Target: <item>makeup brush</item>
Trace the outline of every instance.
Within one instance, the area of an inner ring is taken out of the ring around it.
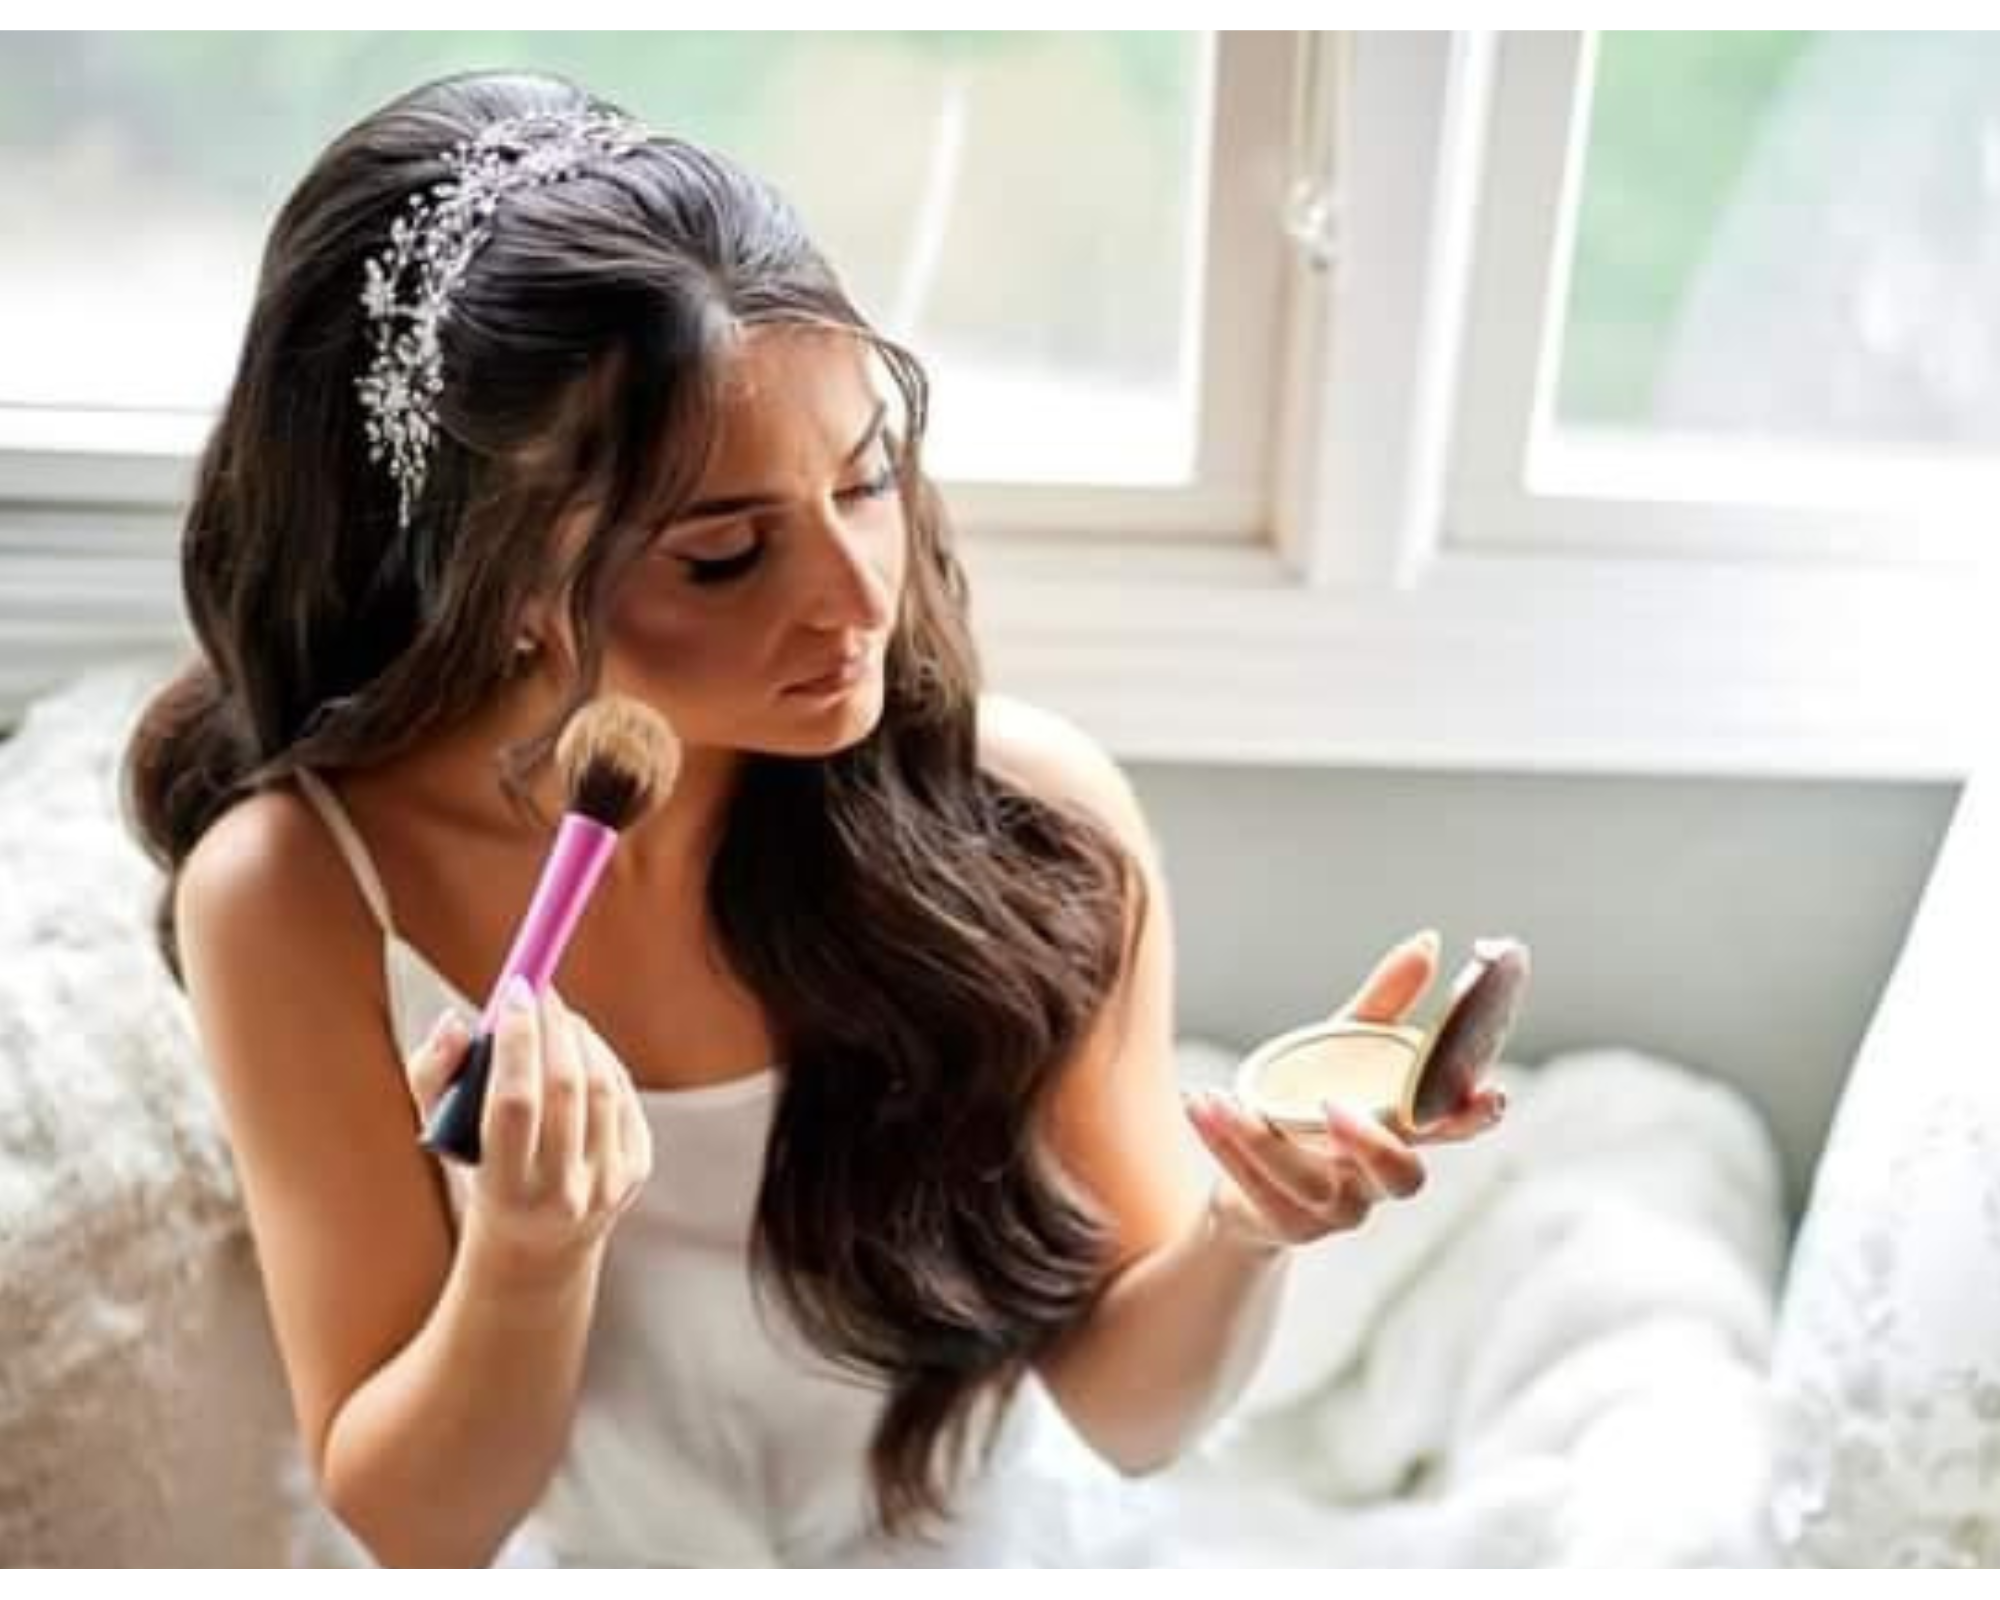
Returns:
[[[432,1111],[420,1138],[424,1149],[471,1166],[481,1160],[480,1130],[503,991],[509,979],[519,974],[538,995],[550,981],[620,835],[666,797],[678,775],[680,745],[664,718],[641,702],[614,694],[593,699],[574,714],[558,740],[555,757],[568,800],[528,909],[494,985],[466,1058]]]

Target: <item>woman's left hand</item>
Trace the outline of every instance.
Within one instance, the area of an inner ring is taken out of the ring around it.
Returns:
[[[1188,1118],[1221,1167],[1210,1207],[1215,1225],[1235,1237],[1273,1251],[1361,1226],[1377,1202],[1412,1197],[1424,1185],[1425,1169],[1413,1146],[1469,1139],[1497,1124],[1504,1107],[1504,1093],[1495,1085],[1479,1085],[1451,1113],[1420,1128],[1386,1124],[1327,1106],[1327,1141],[1312,1145],[1290,1137],[1225,1093],[1201,1090],[1186,1096]],[[1396,1024],[1420,1000],[1435,975],[1439,955],[1435,935],[1420,935],[1390,950],[1339,1015],[1362,1021]]]

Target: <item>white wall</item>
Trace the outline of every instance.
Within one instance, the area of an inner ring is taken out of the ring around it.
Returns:
[[[1773,1123],[1796,1208],[1850,1061],[1888,974],[1958,792],[1954,784],[1551,777],[1150,765],[1129,768],[1163,844],[1179,928],[1182,1028],[1242,1045],[1343,1002],[1380,951],[1405,934],[1436,925],[1446,937],[1448,969],[1478,934],[1516,933],[1533,944],[1537,978],[1510,1058],[1529,1061],[1583,1045],[1631,1044],[1741,1085]]]

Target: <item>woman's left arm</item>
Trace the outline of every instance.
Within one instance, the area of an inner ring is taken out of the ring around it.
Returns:
[[[1257,1369],[1279,1304],[1290,1246],[1357,1226],[1379,1199],[1415,1193],[1424,1172],[1409,1145],[1385,1128],[1344,1118],[1331,1121],[1325,1151],[1295,1143],[1222,1097],[1181,1098],[1174,1061],[1172,917],[1157,855],[1136,800],[1116,766],[1086,737],[1053,717],[1003,702],[1004,714],[984,716],[994,766],[1044,798],[1084,809],[1113,832],[1136,860],[1147,888],[1145,921],[1131,962],[1057,1091],[1048,1132],[1060,1159],[1111,1217],[1116,1239],[1113,1275],[1088,1317],[1040,1361],[1039,1372],[1077,1431],[1122,1472],[1141,1474],[1170,1464],[1231,1403]],[[1389,953],[1346,1009],[1362,1019],[1395,1021],[1421,997],[1436,968],[1435,944],[1415,939]],[[1458,1138],[1491,1123],[1495,1097],[1485,1094],[1425,1135]],[[1192,1124],[1221,1169],[1212,1180],[1184,1157],[1183,1118]]]

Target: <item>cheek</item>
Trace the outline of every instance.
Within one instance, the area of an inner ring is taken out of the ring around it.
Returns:
[[[612,606],[607,621],[607,647],[621,676],[673,689],[678,697],[714,694],[751,671],[744,627],[739,622],[726,625],[713,618],[698,616],[660,587],[637,583]]]

